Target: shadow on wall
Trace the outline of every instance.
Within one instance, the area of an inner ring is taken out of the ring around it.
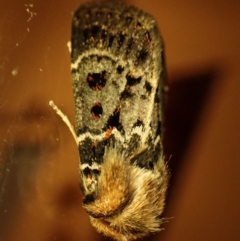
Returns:
[[[174,182],[174,173],[179,167],[189,144],[200,116],[204,107],[209,99],[213,89],[218,82],[219,85],[220,75],[220,68],[215,66],[210,66],[210,67],[193,71],[189,75],[187,72],[177,73],[174,76],[170,81],[169,92],[166,114],[166,130],[164,143],[166,155],[169,159],[169,165],[172,175],[172,182]]]

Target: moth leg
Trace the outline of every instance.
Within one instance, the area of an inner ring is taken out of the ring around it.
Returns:
[[[77,137],[75,130],[73,126],[66,115],[56,106],[52,100],[48,102],[50,103],[49,104],[57,114],[58,115],[60,116],[63,121],[67,126],[72,134],[74,139],[77,144],[78,144]]]

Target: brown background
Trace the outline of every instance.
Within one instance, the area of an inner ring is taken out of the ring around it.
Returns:
[[[165,51],[170,88],[167,116],[166,151],[173,156],[169,162],[172,172],[172,176],[166,208],[164,216],[172,218],[164,225],[165,231],[146,240],[193,241],[230,241],[240,240],[240,126],[240,47],[240,2],[236,0],[221,1],[215,0],[189,1],[131,0],[130,3],[150,13],[156,18],[165,42]],[[62,241],[103,240],[102,236],[96,233],[91,226],[87,215],[81,206],[81,195],[78,185],[78,156],[77,149],[71,134],[61,120],[48,106],[48,102],[51,98],[68,116],[74,124],[74,110],[70,72],[70,59],[66,44],[70,40],[71,22],[71,14],[79,5],[81,1],[28,0],[0,1],[0,221],[0,241]],[[37,14],[30,19],[28,9]],[[33,3],[33,7],[24,5]]]

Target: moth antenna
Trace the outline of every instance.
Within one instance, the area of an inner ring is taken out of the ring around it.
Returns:
[[[58,116],[60,116],[60,117],[69,129],[72,134],[73,137],[77,145],[78,143],[77,138],[75,130],[73,126],[66,115],[58,108],[52,100],[50,100],[49,103],[50,107],[51,106]]]

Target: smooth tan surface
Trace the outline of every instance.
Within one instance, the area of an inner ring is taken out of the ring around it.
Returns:
[[[48,102],[51,98],[68,116],[74,124],[74,111],[70,72],[70,60],[67,44],[70,38],[71,26],[71,13],[80,5],[79,1],[7,1],[0,0],[0,187],[0,241],[57,241],[103,240],[102,236],[96,233],[91,226],[87,215],[81,206],[81,193],[78,186],[78,151],[71,134],[61,120],[48,106]],[[156,18],[165,42],[165,53],[170,86],[170,90],[167,114],[166,151],[171,157],[169,164],[172,170],[172,175],[165,216],[172,218],[164,226],[165,231],[145,240],[190,241],[207,240],[230,241],[240,240],[239,222],[240,218],[240,127],[240,65],[240,24],[240,1],[219,1],[215,0],[201,1],[160,1],[156,0],[140,1],[131,1],[130,3],[150,13]]]

